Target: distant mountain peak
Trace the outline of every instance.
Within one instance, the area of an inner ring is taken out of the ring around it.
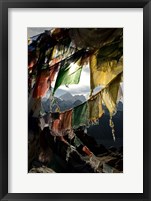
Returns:
[[[68,100],[73,99],[73,95],[72,97],[71,93],[67,92],[66,93],[60,96],[59,98],[63,100]]]
[[[118,112],[119,111],[123,111],[123,103],[120,101],[119,100],[117,107]]]
[[[65,101],[71,101],[73,103],[78,100],[80,100],[82,102],[86,101],[85,96],[81,95],[73,95],[69,92],[66,92],[66,93],[60,96],[59,98]]]
[[[64,111],[75,107],[81,104],[86,101],[85,96],[81,95],[73,95],[69,92],[67,92],[63,90],[60,91],[63,92],[60,96],[55,97],[55,101],[51,103],[53,104],[52,105],[51,107],[53,112],[54,112],[58,104],[58,107],[59,105],[61,111]],[[43,105],[45,112],[49,112],[50,108],[50,99],[46,99],[44,100],[43,101]]]
[[[75,107],[83,103],[82,102],[81,100],[76,100],[73,105],[73,107]]]
[[[74,95],[75,100],[79,100],[83,102],[87,100],[86,99],[85,96],[81,95]]]

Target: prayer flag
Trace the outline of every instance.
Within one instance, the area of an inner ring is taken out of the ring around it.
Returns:
[[[43,70],[39,76],[38,76],[35,86],[33,93],[33,98],[40,98],[44,96],[48,90],[50,86],[50,82],[49,84],[48,82],[50,75],[49,70]]]
[[[98,53],[96,53],[91,56],[90,57],[90,80],[91,90],[92,92],[94,88],[100,85],[106,86],[112,80],[120,73],[123,71],[123,66],[121,61],[119,62],[118,62],[115,60],[111,61],[106,63],[107,66],[99,68],[99,66],[97,66],[97,59],[96,54]]]
[[[68,61],[64,66],[60,68],[57,78],[54,89],[53,93],[55,93],[56,89],[61,85],[77,84],[78,84],[80,80],[81,70],[82,72],[82,67],[80,66],[79,65],[81,58],[75,63],[73,62],[69,64],[68,65]]]
[[[122,73],[120,74],[113,80],[112,81],[107,87],[102,90],[102,95],[103,101],[108,109],[111,115],[113,115],[116,111],[116,106],[118,94],[119,89],[121,80]]]
[[[90,121],[94,121],[98,119],[102,116],[103,112],[102,105],[102,100],[101,93],[99,93],[95,96],[91,97],[88,101],[89,115],[89,119]]]
[[[72,118],[72,125],[74,129],[75,129],[81,126],[87,125],[88,119],[88,103],[86,102],[78,106],[73,109]]]

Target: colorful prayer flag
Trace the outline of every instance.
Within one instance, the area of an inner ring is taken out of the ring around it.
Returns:
[[[103,112],[102,105],[102,97],[100,91],[98,94],[92,97],[88,100],[88,104],[89,114],[89,119],[90,121],[94,121],[98,119],[102,116]]]
[[[80,79],[81,72],[82,70],[82,66],[79,66],[79,65],[81,58],[75,63],[74,62],[70,64],[68,64],[68,61],[64,66],[60,68],[56,81],[53,93],[55,93],[56,89],[61,85],[77,84],[79,83]]]
[[[119,89],[121,80],[122,73],[120,74],[113,80],[112,81],[107,87],[102,90],[102,96],[104,104],[105,104],[109,111],[112,116],[116,111],[116,106],[118,94]]]
[[[88,121],[88,103],[86,102],[78,106],[73,109],[72,118],[72,127],[75,129],[81,126],[87,125]]]
[[[44,96],[48,90],[50,86],[50,82],[49,84],[48,82],[50,75],[49,70],[43,70],[39,76],[38,76],[35,86],[33,93],[33,98],[40,98]]]
[[[94,88],[100,85],[106,86],[112,80],[120,73],[123,71],[123,65],[121,61],[119,62],[118,62],[115,60],[111,61],[106,64],[108,66],[106,66],[99,68],[99,66],[97,66],[97,55],[96,57],[97,52],[91,56],[90,57],[90,80],[91,90],[92,92]]]

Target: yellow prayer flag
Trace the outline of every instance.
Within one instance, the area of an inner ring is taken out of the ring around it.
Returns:
[[[102,98],[101,93],[99,93],[95,96],[91,97],[88,101],[89,117],[90,121],[94,121],[100,118],[104,112],[102,108]]]
[[[112,116],[116,111],[116,105],[118,94],[119,89],[121,80],[122,73],[118,75],[107,87],[102,90],[102,97],[103,101],[110,113]]]
[[[94,88],[100,85],[105,86],[114,79],[117,75],[123,71],[123,62],[121,59],[118,63],[116,60],[109,61],[100,66],[97,66],[97,58],[96,56],[97,52],[91,56],[90,57],[90,80],[91,90],[92,92]]]

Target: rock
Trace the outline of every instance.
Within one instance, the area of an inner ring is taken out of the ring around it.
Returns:
[[[111,148],[110,146],[109,150],[112,152],[116,152],[117,150],[117,148],[116,148],[112,146]]]
[[[90,136],[85,133],[84,134],[84,130],[80,130],[75,132],[77,136],[83,143],[85,145],[96,155],[107,153],[108,153],[108,150],[104,147],[106,146],[100,145],[98,145],[94,138]]]
[[[39,168],[34,167],[28,172],[30,173],[55,173],[55,171],[45,166],[41,166],[43,167],[37,167]]]
[[[117,161],[117,160],[118,159],[114,158],[112,159],[106,163],[112,167],[115,167],[115,165]]]
[[[119,149],[119,153],[123,155],[123,147],[122,145]]]
[[[123,160],[118,160],[116,163],[115,168],[119,170],[119,171],[123,171]]]
[[[76,135],[82,142],[81,146],[77,146],[77,150],[73,139],[69,140],[66,135],[64,138],[68,141],[69,145],[60,140],[60,138],[56,138],[54,141],[54,138],[50,133],[49,127],[45,127],[43,131],[38,132],[30,133],[29,142],[29,158],[30,166],[28,167],[31,173],[49,173],[53,172],[60,173],[90,173],[103,172],[103,168],[104,168],[103,164],[107,165],[104,167],[110,167],[115,172],[123,172],[123,157],[121,153],[114,147],[110,147],[110,150],[108,150],[102,145],[98,145],[94,138],[85,134],[84,130],[80,130],[76,131]],[[83,151],[83,146],[87,146],[94,155],[94,157],[87,156]],[[71,145],[75,148],[70,152],[68,150]],[[69,156],[67,161],[67,155]],[[109,170],[106,168],[106,172]],[[120,150],[122,153],[122,148]]]

